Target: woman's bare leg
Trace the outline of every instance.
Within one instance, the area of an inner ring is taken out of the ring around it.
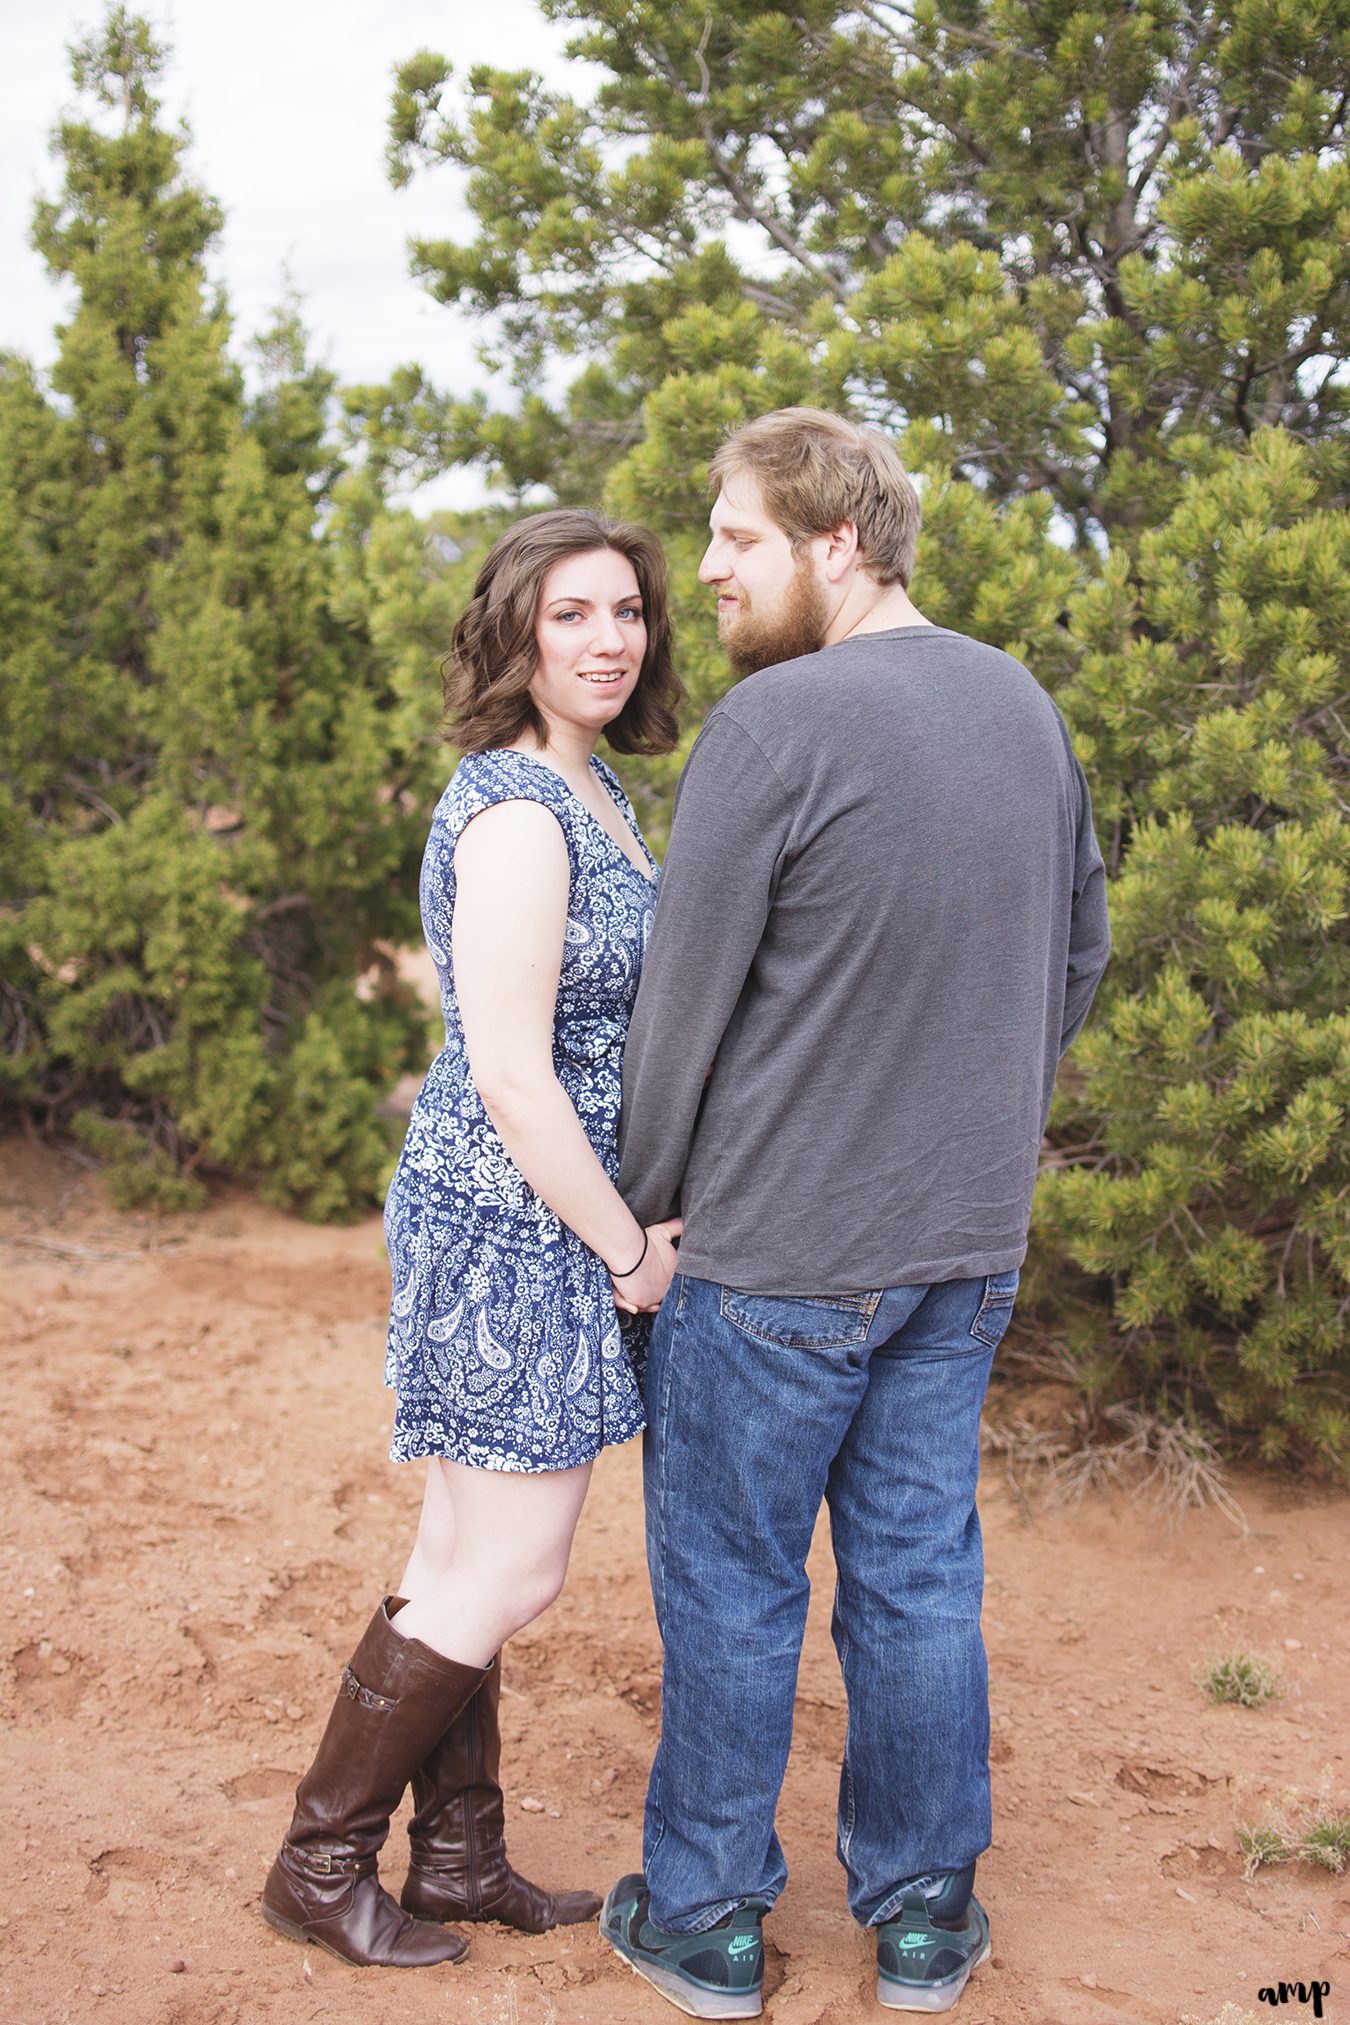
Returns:
[[[466,1665],[487,1666],[506,1639],[541,1614],[561,1591],[592,1465],[530,1474],[481,1469],[437,1458],[429,1464],[421,1527],[408,1568],[415,1578],[410,1600],[393,1620],[397,1630]]]
[[[454,1509],[440,1461],[433,1458],[428,1460],[424,1495],[418,1530],[398,1591],[404,1598],[413,1599],[447,1572],[453,1560],[455,1537]]]

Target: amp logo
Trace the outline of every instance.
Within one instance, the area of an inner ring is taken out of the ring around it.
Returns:
[[[1323,1999],[1330,1995],[1330,1980],[1318,1980],[1307,1983],[1280,1981],[1277,1985],[1262,1987],[1258,1992],[1258,2000],[1273,2006],[1278,2006],[1295,2001],[1304,2004],[1312,2003],[1314,2019],[1323,2018]]]

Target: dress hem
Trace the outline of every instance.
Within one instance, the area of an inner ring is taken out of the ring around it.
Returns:
[[[562,1459],[545,1462],[504,1456],[498,1451],[489,1451],[477,1444],[437,1441],[432,1437],[414,1437],[403,1444],[391,1444],[390,1458],[395,1464],[435,1458],[508,1474],[547,1474],[594,1462],[603,1448],[623,1445],[644,1433],[646,1422],[642,1420],[626,1432],[604,1436],[592,1450]]]

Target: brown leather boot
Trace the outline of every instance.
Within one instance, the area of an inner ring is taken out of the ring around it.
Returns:
[[[500,1753],[499,1707],[501,1655],[478,1692],[442,1736],[412,1779],[416,1811],[409,1825],[411,1863],[401,1898],[404,1909],[427,1921],[499,1921],[532,1934],[594,1918],[602,1905],[599,1896],[587,1891],[548,1892],[518,1876],[506,1861],[503,1796],[499,1781]]]
[[[462,1937],[407,1916],[377,1881],[377,1854],[387,1837],[391,1816],[416,1768],[486,1679],[487,1670],[450,1661],[416,1639],[400,1637],[390,1620],[405,1599],[390,1596],[381,1604],[350,1661],[313,1764],[298,1788],[293,1821],[262,1891],[262,1914],[272,1928],[300,1942],[313,1940],[331,1954],[356,1965],[417,1966],[459,1959],[468,1949]]]

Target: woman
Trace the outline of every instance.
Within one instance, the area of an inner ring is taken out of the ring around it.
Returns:
[[[491,549],[455,633],[445,679],[450,734],[465,754],[435,813],[420,880],[423,923],[440,982],[447,1037],[416,1104],[384,1216],[394,1284],[386,1377],[397,1393],[393,1458],[428,1458],[423,1514],[399,1595],[383,1601],[354,1654],[262,1899],[272,1926],[354,1962],[407,1966],[460,1958],[467,1944],[434,1921],[496,1918],[532,1932],[593,1916],[601,1901],[592,1893],[549,1894],[515,1876],[506,1862],[498,1768],[499,1647],[557,1597],[595,1454],[641,1430],[641,1395],[618,1321],[656,1310],[674,1273],[677,1220],[642,1229],[615,1189],[622,1049],[655,900],[656,869],[619,783],[593,750],[602,730],[618,752],[664,752],[674,747],[679,690],[672,667],[663,557],[653,536],[584,511],[543,512],[511,527]],[[379,1885],[375,1863],[395,1806],[413,1783],[412,1862],[400,1907]]]

